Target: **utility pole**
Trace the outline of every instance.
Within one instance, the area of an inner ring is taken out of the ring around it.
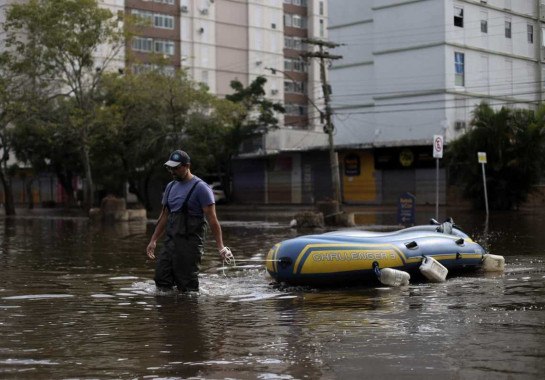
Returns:
[[[318,52],[309,52],[301,54],[302,57],[309,58],[320,58],[320,75],[321,79],[325,105],[325,123],[324,132],[328,134],[328,140],[330,160],[333,191],[334,200],[336,203],[335,213],[340,213],[342,203],[340,185],[340,178],[338,158],[334,148],[333,134],[334,130],[334,126],[331,118],[332,114],[330,106],[330,97],[331,93],[330,86],[327,82],[325,62],[327,60],[334,60],[343,58],[339,55],[330,55],[328,51],[324,51],[324,47],[333,48],[340,46],[339,44],[334,43],[321,40],[309,39],[305,39],[304,42],[310,45],[318,46]]]

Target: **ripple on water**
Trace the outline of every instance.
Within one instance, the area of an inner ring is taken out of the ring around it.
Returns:
[[[12,296],[2,297],[2,299],[9,300],[37,300],[48,299],[69,298],[73,298],[74,296],[75,295],[67,294],[34,294],[32,295],[26,295]]]

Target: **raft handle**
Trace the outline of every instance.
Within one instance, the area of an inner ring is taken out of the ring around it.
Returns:
[[[454,242],[458,245],[464,245],[464,239],[462,238],[460,238]]]
[[[380,281],[381,272],[380,274],[380,269],[379,265],[377,261],[374,261],[372,265],[375,274]]]
[[[283,257],[278,260],[278,262],[281,268],[284,269],[288,267],[292,264],[292,259],[288,257]]]
[[[418,248],[418,245],[416,241],[410,241],[412,242],[405,243],[405,246],[409,249],[414,249]]]

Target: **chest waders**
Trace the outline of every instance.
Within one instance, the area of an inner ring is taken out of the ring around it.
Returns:
[[[176,212],[171,212],[168,203],[168,198],[172,185],[167,189],[167,202],[166,206],[169,212],[166,228],[166,235],[164,248],[159,257],[156,265],[155,278],[155,282],[157,287],[162,290],[170,290],[175,284],[180,292],[191,291],[198,291],[199,285],[198,274],[202,255],[204,252],[204,245],[208,224],[203,216],[194,216],[189,214],[188,209],[188,202],[195,188],[201,181],[199,180],[192,187],[188,193],[180,210]]]

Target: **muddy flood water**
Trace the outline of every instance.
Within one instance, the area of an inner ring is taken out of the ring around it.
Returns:
[[[310,231],[297,231],[287,228],[289,219],[261,216],[252,212],[232,214],[219,209],[226,242],[241,261],[237,269],[222,270],[210,238],[203,261],[200,294],[157,295],[152,281],[154,264],[146,260],[144,253],[154,223],[93,225],[86,218],[37,215],[0,218],[0,379],[385,379],[542,379],[545,375],[545,242],[545,211],[531,211],[491,215],[488,227],[484,227],[482,215],[450,211],[456,222],[492,253],[506,256],[506,271],[502,274],[474,274],[451,278],[441,284],[417,283],[402,288],[358,287],[336,289],[278,288],[270,285],[272,281],[260,261],[275,243]],[[392,224],[396,216],[368,214],[369,224]],[[429,216],[422,215],[419,222],[425,222]]]

